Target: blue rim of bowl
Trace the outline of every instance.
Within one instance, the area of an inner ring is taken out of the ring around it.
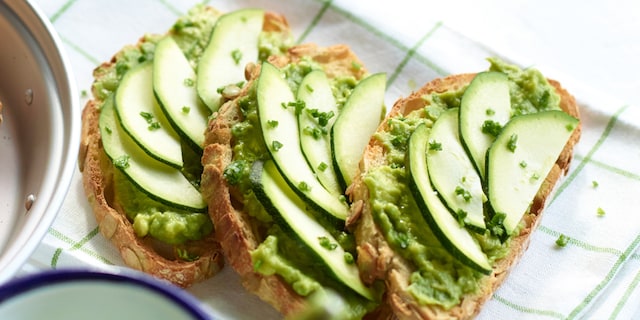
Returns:
[[[121,284],[131,284],[136,285],[165,297],[177,305],[195,319],[202,320],[209,320],[213,318],[204,311],[201,302],[177,286],[162,281],[145,274],[133,271],[131,272],[127,271],[118,273],[112,273],[95,271],[73,270],[51,270],[25,276],[16,279],[0,286],[0,304],[32,290],[57,284],[61,284],[71,282],[100,281]]]

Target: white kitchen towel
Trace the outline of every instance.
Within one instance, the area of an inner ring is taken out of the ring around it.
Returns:
[[[613,98],[591,86],[589,79],[580,79],[580,74],[562,73],[537,62],[535,55],[516,57],[493,51],[484,42],[466,36],[450,23],[451,11],[434,10],[418,1],[395,0],[391,2],[286,0],[272,1],[229,0],[205,2],[223,11],[246,7],[259,7],[282,13],[287,17],[297,42],[314,42],[324,45],[347,43],[361,58],[369,71],[388,73],[387,106],[433,78],[453,73],[482,71],[488,67],[487,56],[498,56],[526,67],[534,67],[562,82],[580,103],[583,131],[569,174],[558,187],[538,230],[533,234],[530,248],[502,286],[482,310],[478,319],[631,319],[640,317],[640,118],[638,107],[629,105],[623,99]],[[35,3],[44,10],[63,41],[71,62],[84,106],[92,81],[92,70],[100,63],[107,60],[124,45],[135,43],[144,33],[163,33],[197,1],[127,0],[39,0]],[[76,171],[67,197],[58,217],[22,272],[27,273],[40,270],[73,267],[106,268],[123,265],[118,253],[100,234],[83,190],[79,171]],[[221,274],[190,289],[217,317],[239,319],[277,319],[282,317],[270,307],[243,290],[236,275],[228,267]],[[566,247],[556,246],[556,240],[561,234],[569,238]],[[587,68],[591,58],[586,51],[581,58]]]

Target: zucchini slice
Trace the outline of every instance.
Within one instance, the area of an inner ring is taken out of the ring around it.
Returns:
[[[331,152],[330,134],[330,129],[333,125],[339,111],[328,80],[326,74],[320,70],[314,70],[304,77],[297,92],[297,99],[305,103],[305,109],[300,112],[298,116],[298,123],[301,147],[304,154],[310,166],[316,175],[318,179],[326,189],[334,194],[343,194],[344,192],[340,187],[333,164]]]
[[[461,262],[470,267],[485,274],[490,274],[492,270],[491,264],[479,245],[466,228],[460,225],[432,188],[428,172],[426,157],[429,141],[430,129],[424,124],[420,124],[410,136],[407,154],[407,168],[409,172],[409,186],[424,218],[437,238],[448,251]]]
[[[171,36],[167,36],[157,43],[153,65],[153,91],[163,111],[174,128],[191,146],[195,150],[202,150],[204,142],[204,135],[207,125],[209,110],[200,101],[195,88],[196,74],[183,52]]]
[[[221,104],[221,95],[217,89],[230,84],[234,84],[244,81],[244,71],[247,63],[258,61],[259,50],[258,45],[258,40],[262,30],[264,18],[264,10],[250,8],[230,12],[220,17],[217,21],[208,44],[204,51],[197,68],[197,92],[204,103],[208,106],[211,111],[217,111]]]
[[[296,113],[302,112],[302,106],[296,102],[292,91],[278,68],[268,62],[264,62],[258,79],[257,94],[258,114],[262,132],[268,150],[278,169],[295,192],[311,205],[340,220],[345,220],[350,211],[346,203],[340,199],[340,195],[332,194],[321,185],[305,158],[300,147],[300,139]]]
[[[174,130],[165,115],[159,107],[153,94],[152,76],[153,72],[153,65],[150,61],[135,66],[125,74],[115,94],[115,108],[120,123],[125,131],[144,151],[157,160],[178,168],[183,166],[180,137]]]
[[[255,161],[250,178],[255,195],[269,213],[281,220],[280,224],[311,249],[334,276],[338,280],[364,297],[370,300],[375,300],[374,294],[371,289],[365,286],[361,280],[356,264],[348,263],[345,258],[346,253],[335,238],[315,220],[310,213],[306,211],[307,205],[289,186],[280,174],[273,161]]]
[[[522,217],[528,209],[538,191],[578,124],[577,119],[560,110],[550,110],[526,115],[516,116],[510,120],[487,152],[487,183],[489,201],[495,214],[505,214],[503,224],[507,234],[511,234],[516,228]]]
[[[458,118],[458,108],[453,108],[446,111],[439,116],[433,125],[430,135],[428,148],[426,157],[429,176],[435,189],[454,215],[458,217],[469,228],[480,233],[485,230],[485,223],[483,205],[486,197],[483,191],[480,177],[473,164],[466,153],[459,139]]]
[[[130,180],[134,184],[151,198],[172,207],[197,212],[205,212],[207,206],[198,189],[191,184],[179,170],[156,160],[143,151],[124,131],[117,120],[111,95],[104,103],[100,113],[99,124],[102,142],[105,152],[117,169],[121,170]]]
[[[486,71],[477,74],[471,82],[463,94],[459,113],[460,121],[459,127],[461,140],[474,163],[482,179],[485,179],[485,167],[486,152],[503,126],[508,122],[511,116],[511,108],[509,88],[509,81],[506,75],[500,72]]]
[[[343,190],[347,188],[352,182],[366,146],[379,125],[385,113],[384,97],[386,88],[386,73],[377,73],[369,76],[358,83],[347,100],[336,120],[331,131],[331,142],[334,164],[338,171],[337,176]]]

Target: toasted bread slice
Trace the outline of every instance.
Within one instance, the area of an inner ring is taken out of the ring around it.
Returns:
[[[226,261],[240,276],[246,289],[270,304],[284,315],[293,315],[302,311],[307,304],[305,298],[299,295],[278,275],[265,275],[255,272],[250,253],[255,250],[266,237],[266,231],[252,214],[243,207],[243,194],[234,186],[228,184],[223,174],[226,167],[232,162],[233,148],[236,143],[231,132],[232,126],[242,120],[242,114],[238,102],[247,92],[259,75],[260,66],[254,65],[246,68],[246,76],[249,81],[238,98],[222,106],[217,116],[209,124],[206,136],[203,160],[204,170],[201,181],[203,193],[209,205],[209,212],[216,227],[216,238],[221,243]],[[292,47],[287,56],[270,57],[270,62],[280,67],[307,57],[322,65],[328,77],[353,76],[360,80],[366,73],[365,68],[354,68],[354,63],[363,64],[347,46],[337,45],[325,48],[312,44],[307,44]]]
[[[518,235],[512,236],[509,254],[495,264],[492,274],[481,278],[478,291],[464,296],[459,304],[449,309],[431,305],[421,305],[407,290],[409,278],[416,267],[396,253],[374,221],[369,200],[369,191],[362,178],[369,170],[386,164],[386,149],[379,140],[372,137],[360,163],[360,170],[348,192],[353,202],[349,224],[354,230],[358,247],[358,265],[367,284],[381,279],[386,285],[385,303],[389,305],[396,317],[402,319],[468,319],[477,314],[484,302],[490,298],[499,285],[503,282],[512,266],[518,261],[528,246],[531,234],[538,224],[547,200],[561,177],[567,173],[572,156],[573,148],[580,136],[580,128],[577,128],[570,139],[538,192],[528,213],[523,218],[524,226]],[[434,80],[428,83],[408,97],[397,100],[387,118],[407,114],[425,106],[425,101],[422,97],[429,94],[461,89],[470,83],[476,74],[460,74]],[[579,112],[575,99],[554,80],[549,81],[561,98],[560,108],[571,115],[579,119]],[[388,131],[387,121],[383,121],[377,131]]]
[[[131,267],[170,281],[182,287],[186,287],[215,275],[223,266],[224,259],[214,232],[199,241],[190,241],[182,245],[171,246],[149,237],[141,238],[136,235],[131,221],[127,219],[126,213],[116,197],[117,185],[114,180],[114,174],[117,170],[105,153],[102,145],[99,127],[100,110],[106,98],[105,92],[112,92],[116,89],[105,90],[104,86],[96,86],[100,81],[113,76],[117,64],[126,55],[125,50],[133,48],[144,52],[143,46],[150,44],[161,35],[146,35],[135,46],[128,46],[114,55],[112,59],[96,68],[93,74],[95,81],[92,87],[93,98],[85,104],[82,116],[82,127],[79,157],[79,166],[83,176],[84,189],[99,226],[101,234],[115,245],[120,253],[125,264]],[[268,11],[265,15],[263,30],[287,33],[290,32],[286,19],[282,16]],[[202,23],[212,23],[222,14],[212,7],[204,7],[196,19],[211,21]],[[179,259],[175,253],[185,249],[192,256],[198,256],[194,261]],[[205,45],[208,39],[193,39]]]

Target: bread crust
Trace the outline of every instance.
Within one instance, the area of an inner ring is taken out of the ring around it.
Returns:
[[[81,141],[79,153],[79,168],[82,174],[83,187],[97,221],[101,234],[117,248],[124,262],[128,266],[167,280],[184,288],[206,279],[218,273],[224,265],[224,258],[214,232],[199,241],[192,241],[180,246],[198,257],[195,261],[185,261],[172,258],[172,249],[152,239],[136,237],[132,224],[126,217],[124,210],[116,198],[114,178],[114,166],[103,150],[99,127],[100,108],[104,102],[99,97],[98,92],[93,92],[93,98],[86,103],[82,113],[82,122]],[[263,31],[290,33],[289,26],[284,16],[271,12],[265,12]],[[104,71],[114,67],[121,53],[130,46],[128,46],[95,69],[93,75],[96,82],[106,75]],[[204,10],[213,17],[222,14],[212,7],[205,7]],[[140,48],[148,38],[143,36],[135,46]]]
[[[303,310],[306,305],[305,298],[295,293],[281,277],[276,275],[263,275],[254,271],[250,253],[258,247],[265,237],[265,232],[255,220],[242,208],[242,194],[235,188],[227,183],[223,175],[224,170],[232,159],[232,147],[235,143],[231,133],[231,127],[242,119],[237,102],[239,98],[246,95],[248,89],[257,78],[260,70],[259,65],[251,65],[246,68],[247,84],[238,98],[223,105],[218,114],[209,124],[205,139],[205,146],[203,160],[204,172],[201,180],[204,195],[209,204],[209,212],[216,227],[216,236],[222,247],[227,263],[239,274],[246,289],[255,294],[286,316],[297,314]],[[310,43],[291,47],[287,55],[271,57],[268,61],[279,67],[298,61],[303,57],[309,57],[322,65],[329,78],[345,75],[352,75],[359,79],[367,73],[364,68],[354,69],[353,62],[363,65],[352,51],[345,45],[336,45],[325,48]]]
[[[372,138],[363,155],[357,176],[347,192],[353,202],[349,225],[353,227],[358,245],[358,265],[365,283],[371,283],[378,280],[384,281],[386,285],[385,303],[389,305],[398,319],[471,319],[479,312],[481,307],[506,278],[513,265],[517,263],[528,246],[531,233],[537,227],[547,200],[560,179],[567,173],[572,157],[574,144],[579,140],[581,128],[577,127],[534,199],[529,213],[523,217],[525,226],[518,235],[511,238],[510,252],[507,256],[497,262],[491,275],[482,278],[477,292],[463,297],[460,304],[448,310],[438,306],[420,306],[407,291],[410,274],[415,270],[410,263],[396,255],[381,231],[373,221],[369,199],[368,189],[364,183],[363,178],[368,171],[385,163],[385,149],[377,139]],[[427,94],[460,89],[470,83],[475,74],[459,74],[433,80],[407,97],[396,101],[387,118],[399,115],[405,115],[424,106],[424,101],[421,97]],[[574,98],[557,81],[548,80],[561,98],[560,107],[566,112],[576,118],[580,117],[578,107]],[[387,131],[387,122],[383,121],[377,131]]]

